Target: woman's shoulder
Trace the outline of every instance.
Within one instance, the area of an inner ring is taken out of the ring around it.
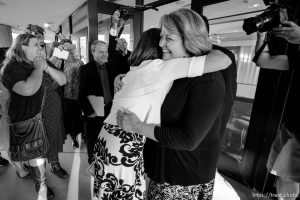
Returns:
[[[28,64],[22,63],[21,63],[15,60],[9,60],[5,65],[4,67],[6,68],[3,70],[23,70],[21,71],[25,70],[28,70],[32,68],[33,67]]]
[[[3,72],[3,76],[7,75],[15,77],[20,75],[24,75],[26,76],[30,74],[33,70],[34,68],[30,64],[22,63],[21,63],[17,61],[11,60],[13,61],[9,61],[4,67]]]

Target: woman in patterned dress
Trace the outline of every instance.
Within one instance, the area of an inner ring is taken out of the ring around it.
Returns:
[[[95,154],[94,195],[99,199],[144,199],[144,194],[146,186],[143,163],[143,149],[146,138],[133,132],[126,132],[117,126],[116,115],[118,109],[123,108],[129,109],[138,115],[140,120],[151,123],[160,124],[160,106],[172,83],[176,79],[186,77],[193,77],[221,69],[226,67],[231,62],[221,52],[215,51],[211,52],[206,56],[202,56],[190,58],[181,58],[170,60],[166,62],[159,59],[161,56],[161,51],[159,46],[160,34],[160,30],[153,28],[143,33],[137,45],[130,58],[131,69],[122,80],[124,84],[121,90],[115,94],[111,111],[109,115],[106,119],[95,146]],[[211,45],[206,38],[201,43],[202,51],[200,55],[205,54],[211,50]],[[202,31],[203,39],[208,37],[207,31]]]
[[[48,62],[49,67],[56,73],[49,74],[45,74],[43,81],[44,81],[47,88],[45,102],[42,112],[42,117],[44,120],[44,127],[49,139],[49,150],[46,156],[50,164],[51,172],[61,178],[65,178],[68,177],[68,173],[60,166],[59,159],[59,152],[63,152],[63,145],[65,142],[65,134],[64,123],[61,98],[58,91],[59,86],[66,84],[66,77],[64,73],[57,69],[55,67],[52,63]]]

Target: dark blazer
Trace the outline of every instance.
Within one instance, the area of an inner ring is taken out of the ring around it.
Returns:
[[[92,61],[80,67],[79,92],[78,99],[81,108],[85,117],[86,117],[94,113],[94,110],[87,97],[88,95],[102,96],[104,95],[101,82],[101,78],[98,71],[96,67],[96,61]],[[109,84],[111,92],[112,95],[113,93],[113,83],[111,75],[112,73],[108,64],[106,64],[106,67],[109,78]],[[108,114],[110,110],[111,104],[105,106],[105,115],[107,115]]]

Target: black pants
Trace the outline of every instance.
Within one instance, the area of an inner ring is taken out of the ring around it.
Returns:
[[[77,100],[73,100],[65,98],[64,99],[64,119],[66,132],[67,134],[69,133],[72,138],[75,138],[79,133],[83,133],[83,121],[81,115],[81,111],[78,103]]]
[[[86,139],[87,146],[88,160],[89,164],[91,164],[93,160],[94,149],[94,145],[95,145],[97,139],[103,125],[104,117],[100,117],[88,118],[88,116],[85,120],[84,127],[85,127]]]

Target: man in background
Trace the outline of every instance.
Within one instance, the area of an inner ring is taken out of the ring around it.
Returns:
[[[85,120],[84,127],[85,127],[86,139],[88,155],[88,161],[90,165],[93,160],[94,149],[94,145],[96,141],[102,127],[105,117],[109,114],[112,102],[113,94],[113,88],[111,80],[112,78],[110,68],[107,63],[108,59],[108,47],[106,43],[102,41],[97,40],[92,43],[91,47],[91,51],[93,56],[93,60],[85,65],[80,67],[79,93],[78,98],[81,109],[82,109]]]

